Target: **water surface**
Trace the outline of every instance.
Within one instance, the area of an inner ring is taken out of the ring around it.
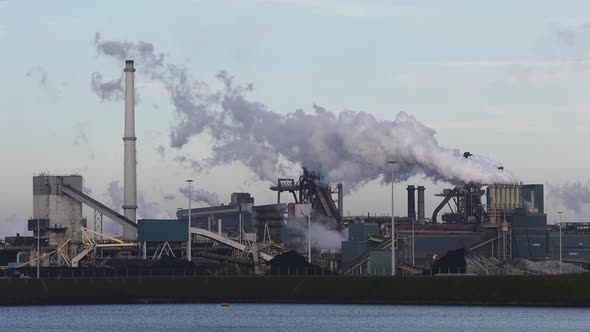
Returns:
[[[5,331],[226,331],[415,331],[590,331],[590,309],[570,308],[477,307],[441,306],[354,305],[255,304],[233,304],[227,307],[216,304],[147,304],[143,305],[101,305],[0,307],[0,330]]]

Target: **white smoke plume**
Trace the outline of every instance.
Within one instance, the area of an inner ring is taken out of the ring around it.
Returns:
[[[152,79],[159,81],[167,90],[179,119],[170,135],[172,148],[182,148],[191,137],[206,133],[213,138],[212,157],[202,162],[203,166],[212,167],[237,161],[244,163],[261,179],[273,181],[281,174],[282,165],[278,161],[283,159],[321,173],[329,182],[345,182],[350,190],[371,180],[382,178],[387,182],[391,181],[388,161],[396,160],[395,180],[402,181],[416,174],[423,174],[435,181],[443,180],[455,183],[477,182],[486,184],[499,183],[516,183],[517,179],[510,173],[499,169],[495,163],[475,156],[465,159],[459,150],[442,147],[434,137],[436,132],[417,121],[414,117],[403,112],[398,113],[393,120],[379,120],[369,113],[346,111],[336,114],[314,104],[312,113],[306,113],[302,110],[281,114],[270,111],[264,104],[248,100],[246,96],[253,88],[252,84],[237,85],[229,74],[223,71],[216,76],[223,86],[217,90],[202,82],[191,79],[188,71],[185,67],[169,63],[161,53],[157,54],[152,44],[144,42],[103,41],[97,34],[96,43],[99,54],[109,55],[121,61],[127,58],[138,57],[137,68]]]
[[[195,202],[203,202],[211,206],[220,206],[220,201],[218,196],[216,193],[207,191],[202,189],[191,189],[191,200]],[[187,199],[189,196],[188,191],[188,187],[180,187],[179,192],[183,194]]]
[[[550,186],[550,194],[558,198],[567,209],[574,212],[579,215],[583,212],[584,208],[590,204],[590,179],[587,183],[577,182],[569,183],[559,186]]]
[[[347,230],[340,231],[328,228],[325,224],[314,219],[311,225],[311,247],[315,249],[340,249],[342,241],[347,240],[348,236]],[[289,245],[291,246],[302,248],[307,248],[308,240],[308,224],[306,220],[300,219],[290,221],[286,225],[287,229],[291,233],[289,237],[295,241]]]

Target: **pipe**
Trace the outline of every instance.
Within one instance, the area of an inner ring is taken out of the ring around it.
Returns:
[[[409,219],[414,220],[416,219],[416,215],[415,196],[415,186],[413,185],[408,185],[407,188],[407,215]]]
[[[418,221],[421,225],[425,223],[425,187],[423,186],[419,186],[417,187],[418,193]]]
[[[222,235],[222,219],[218,219],[218,234],[221,235]]]
[[[124,69],[125,75],[125,130],[123,139],[124,143],[124,203],[123,208],[125,217],[135,223],[137,219],[136,217],[137,201],[136,166],[136,142],[134,116],[134,75],[135,69],[133,60],[126,60]],[[128,240],[132,235],[124,231],[123,238]]]

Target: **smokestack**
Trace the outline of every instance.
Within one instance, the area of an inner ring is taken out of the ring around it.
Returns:
[[[419,186],[417,187],[418,193],[418,221],[421,225],[425,223],[425,195],[424,197],[425,191],[425,187],[423,186]]]
[[[415,186],[413,185],[408,185],[407,188],[407,206],[408,212],[407,210],[407,215],[411,220],[415,220],[416,218],[415,194]]]
[[[343,187],[342,183],[340,183],[337,185],[338,191],[338,210],[341,218],[344,217],[343,202]]]
[[[124,203],[123,208],[125,217],[136,223],[137,195],[136,172],[136,142],[134,116],[134,75],[135,69],[133,60],[126,60],[124,69],[125,75],[125,130],[123,139],[124,143]],[[125,238],[129,237],[124,232],[123,237]]]

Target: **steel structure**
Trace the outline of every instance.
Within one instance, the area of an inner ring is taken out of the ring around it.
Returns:
[[[438,222],[438,216],[441,210],[447,205],[452,212],[442,215],[442,221],[449,223],[482,223],[486,213],[481,202],[481,198],[485,193],[481,184],[473,183],[462,186],[458,186],[452,189],[446,189],[434,196],[444,197],[440,204],[434,209],[431,220],[434,223]]]
[[[269,188],[277,193],[277,204],[281,204],[281,193],[287,192],[292,194],[296,204],[310,204],[314,213],[318,213],[331,219],[337,229],[344,229],[342,221],[343,217],[343,196],[342,185],[338,184],[335,190],[329,184],[325,183],[321,175],[304,167],[303,173],[296,182],[294,179],[283,178],[279,178],[276,185]],[[337,195],[336,199],[332,198],[335,193]]]

